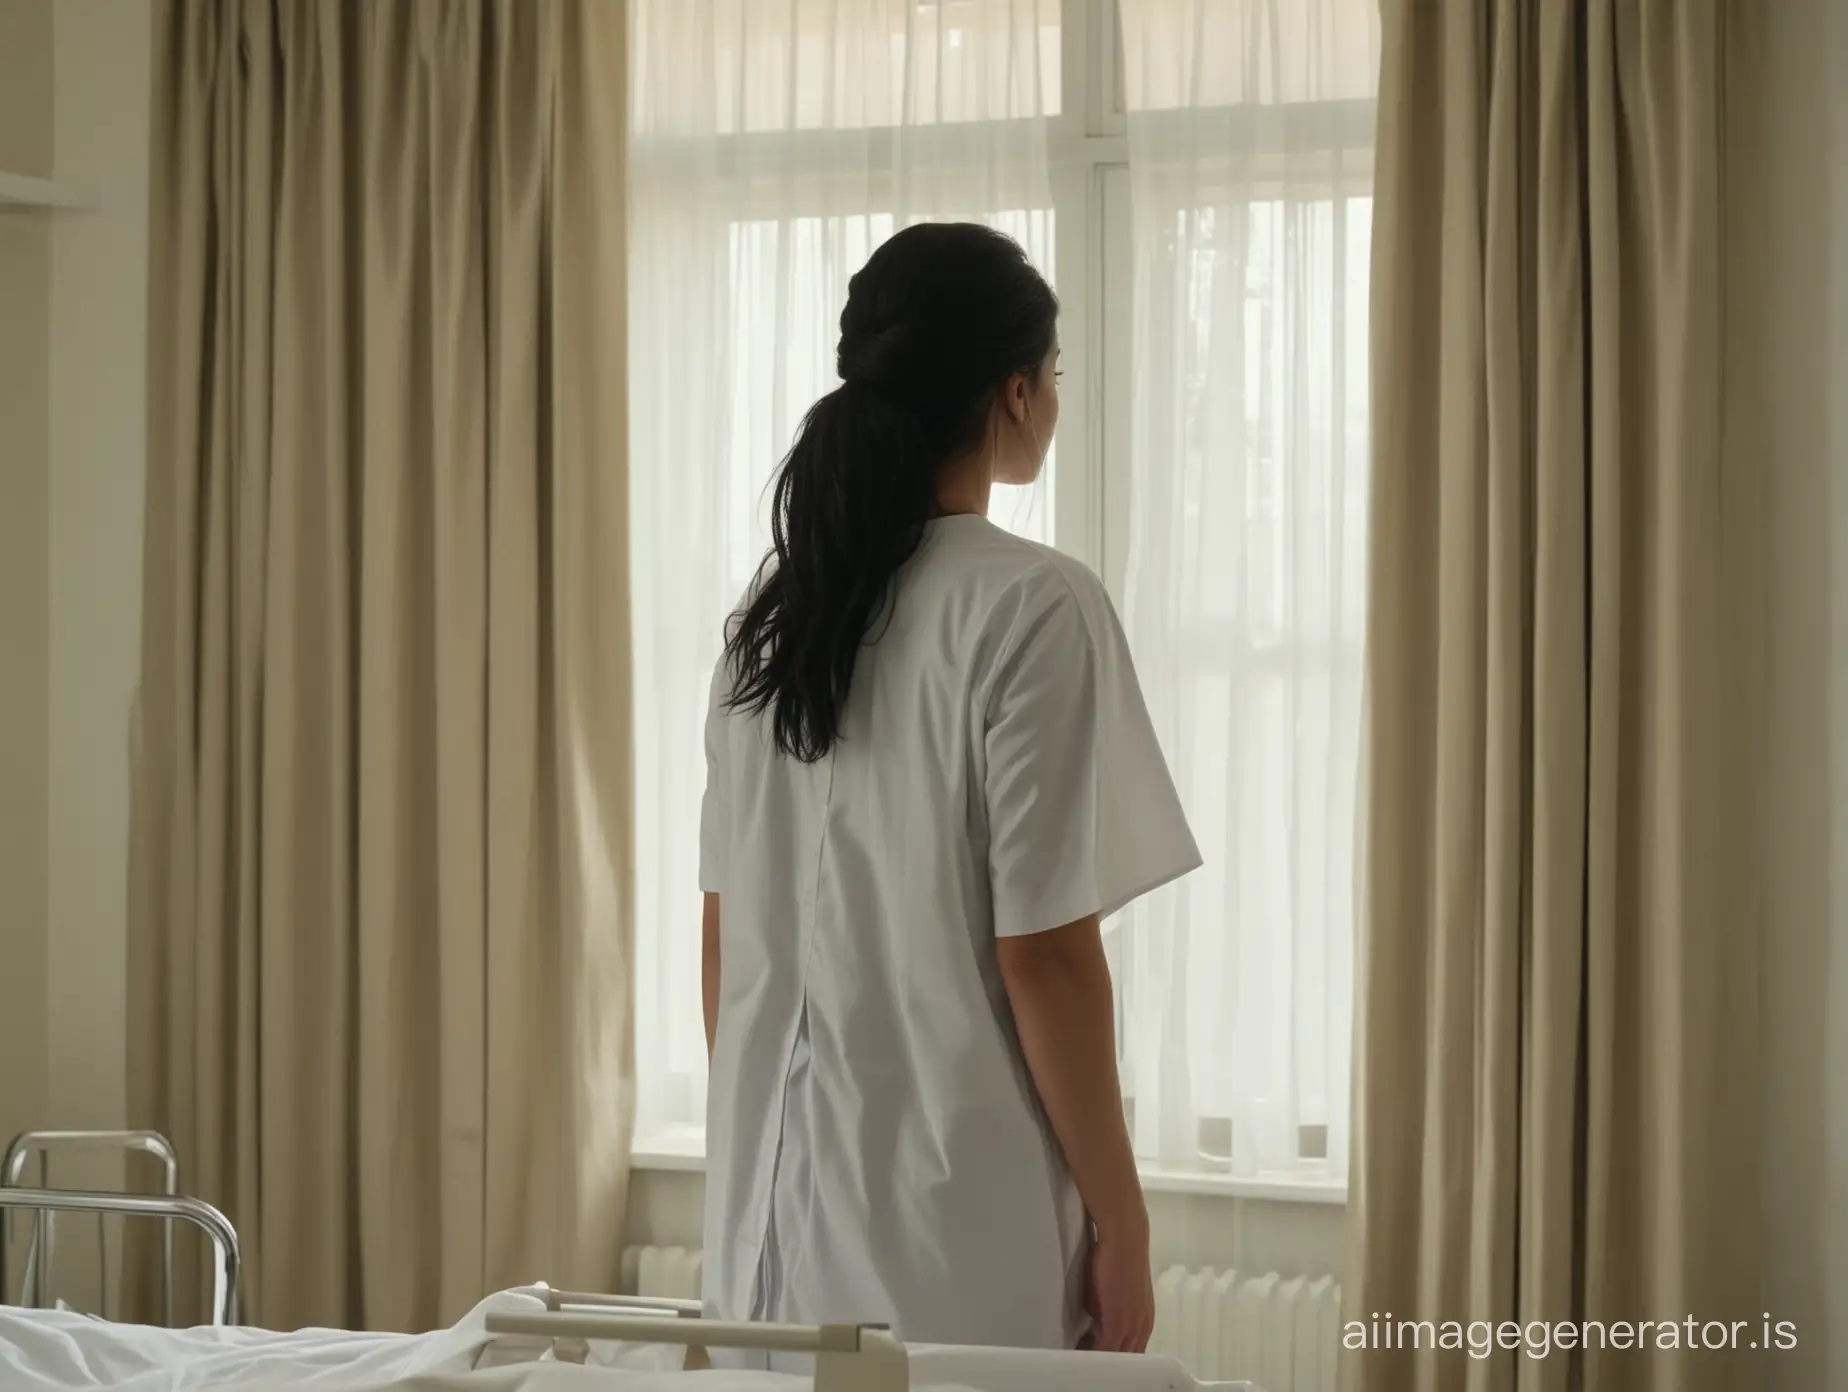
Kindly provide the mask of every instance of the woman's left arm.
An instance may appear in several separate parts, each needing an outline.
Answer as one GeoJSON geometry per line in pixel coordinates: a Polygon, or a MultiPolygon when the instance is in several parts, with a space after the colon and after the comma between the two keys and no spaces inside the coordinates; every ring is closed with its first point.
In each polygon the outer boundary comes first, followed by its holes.
{"type": "Polygon", "coordinates": [[[706,892],[703,897],[702,928],[702,999],[705,1033],[710,1061],[716,1035],[719,999],[720,963],[720,895],[713,892],[706,892]]]}

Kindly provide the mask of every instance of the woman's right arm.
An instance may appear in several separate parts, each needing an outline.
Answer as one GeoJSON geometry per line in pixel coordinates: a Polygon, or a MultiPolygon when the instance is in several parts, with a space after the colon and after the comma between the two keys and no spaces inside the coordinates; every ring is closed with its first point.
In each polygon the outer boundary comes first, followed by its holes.
{"type": "Polygon", "coordinates": [[[1097,1231],[1090,1266],[1094,1347],[1141,1350],[1154,1326],[1147,1221],[1116,1072],[1115,1019],[1099,920],[1201,864],[1137,681],[1127,641],[1100,580],[1076,564],[1057,558],[1022,577],[991,617],[996,656],[981,699],[988,862],[996,952],[1022,1046],[1039,1095],[1097,1231]]]}
{"type": "Polygon", "coordinates": [[[1096,914],[1049,931],[996,939],[998,961],[1024,1053],[1037,1090],[1096,1231],[1089,1300],[1098,1327],[1093,1330],[1094,1347],[1107,1351],[1143,1351],[1154,1326],[1153,1292],[1150,1279],[1148,1218],[1125,1116],[1117,1071],[1112,986],[1096,914]]]}

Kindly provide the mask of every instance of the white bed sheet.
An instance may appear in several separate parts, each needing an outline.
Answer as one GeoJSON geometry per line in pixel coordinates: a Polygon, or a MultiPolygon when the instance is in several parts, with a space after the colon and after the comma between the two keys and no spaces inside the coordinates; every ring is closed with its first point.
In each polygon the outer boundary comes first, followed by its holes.
{"type": "Polygon", "coordinates": [[[318,1330],[284,1333],[244,1328],[169,1329],[108,1323],[70,1312],[0,1308],[0,1388],[47,1392],[108,1387],[130,1392],[189,1392],[195,1388],[304,1387],[328,1390],[393,1387],[409,1379],[471,1372],[483,1348],[491,1342],[483,1324],[489,1311],[544,1309],[543,1303],[529,1292],[513,1291],[491,1296],[450,1329],[415,1336],[318,1330]]]}
{"type": "MultiPolygon", "coordinates": [[[[302,1389],[306,1392],[793,1392],[813,1386],[810,1378],[777,1372],[679,1371],[684,1349],[661,1345],[595,1344],[585,1365],[551,1361],[546,1341],[493,1338],[484,1329],[489,1312],[544,1309],[533,1287],[491,1295],[452,1328],[418,1336],[321,1330],[280,1333],[246,1328],[174,1330],[107,1323],[69,1312],[0,1309],[0,1392],[90,1392],[101,1387],[126,1392],[201,1392],[205,1389],[302,1389]]],[[[919,1347],[910,1351],[911,1385],[915,1392],[1236,1392],[1245,1385],[1196,1383],[1174,1360],[1012,1350],[919,1347]]]]}

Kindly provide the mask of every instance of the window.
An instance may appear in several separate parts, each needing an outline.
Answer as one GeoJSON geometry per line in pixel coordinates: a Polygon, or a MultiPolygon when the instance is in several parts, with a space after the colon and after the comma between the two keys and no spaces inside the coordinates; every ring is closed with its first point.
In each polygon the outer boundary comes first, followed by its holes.
{"type": "Polygon", "coordinates": [[[1072,553],[1104,574],[1128,628],[1145,688],[1208,866],[1136,907],[1110,926],[1126,1087],[1139,1154],[1151,1165],[1259,1176],[1344,1175],[1351,875],[1364,567],[1367,270],[1376,31],[1373,0],[1119,0],[1026,0],[639,0],[635,18],[632,249],[633,542],[636,611],[638,1138],[696,1144],[704,1107],[695,850],[705,695],[723,620],[765,551],[769,481],[807,406],[834,384],[833,351],[848,277],[892,229],[921,217],[985,219],[1019,238],[1061,294],[1066,404],[1051,464],[1039,485],[995,498],[994,520],[1072,553]]]}

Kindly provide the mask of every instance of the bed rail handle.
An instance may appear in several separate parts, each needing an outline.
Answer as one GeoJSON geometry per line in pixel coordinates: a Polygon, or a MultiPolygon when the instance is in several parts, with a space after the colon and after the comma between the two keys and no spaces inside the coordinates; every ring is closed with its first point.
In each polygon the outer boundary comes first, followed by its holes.
{"type": "Polygon", "coordinates": [[[717,1321],[691,1318],[560,1312],[500,1312],[488,1313],[485,1324],[488,1334],[556,1339],[622,1341],[813,1354],[815,1361],[814,1392],[909,1392],[908,1363],[905,1347],[886,1327],[873,1325],[806,1325],[717,1321]]]}
{"type": "Polygon", "coordinates": [[[219,1210],[202,1201],[184,1196],[161,1196],[34,1189],[0,1186],[0,1212],[75,1212],[181,1220],[203,1231],[211,1242],[214,1256],[213,1273],[212,1324],[219,1326],[236,1324],[241,1257],[238,1239],[233,1225],[219,1210]]]}
{"type": "Polygon", "coordinates": [[[582,1293],[547,1287],[539,1292],[550,1312],[591,1309],[633,1313],[672,1314],[681,1318],[703,1318],[703,1307],[700,1301],[677,1298],[620,1294],[582,1293]]]}

